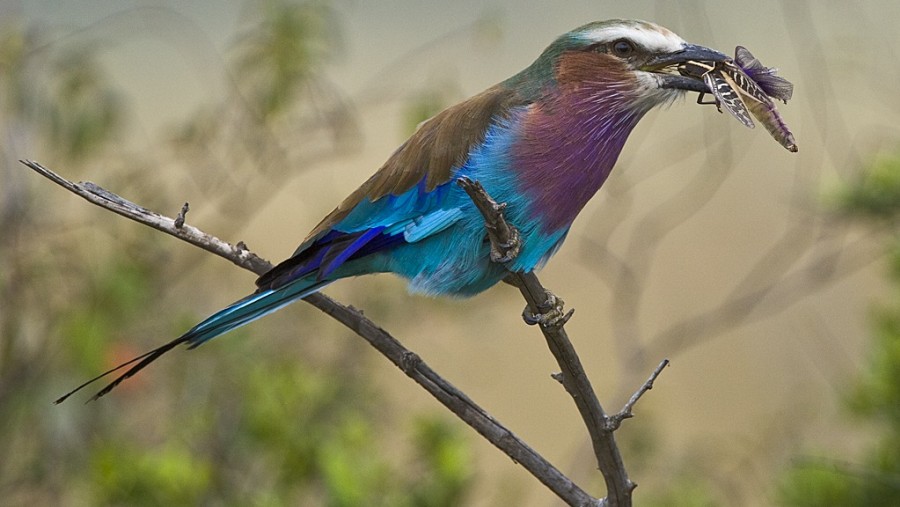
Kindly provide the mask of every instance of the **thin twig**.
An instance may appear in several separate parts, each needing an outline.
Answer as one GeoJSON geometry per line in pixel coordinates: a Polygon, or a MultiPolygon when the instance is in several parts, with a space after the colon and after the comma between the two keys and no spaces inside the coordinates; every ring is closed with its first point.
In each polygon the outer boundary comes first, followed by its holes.
{"type": "MultiPolygon", "coordinates": [[[[633,489],[637,486],[628,477],[622,458],[614,437],[614,428],[610,428],[610,420],[602,407],[563,326],[572,313],[568,313],[549,324],[542,324],[540,328],[552,353],[560,366],[562,383],[575,402],[591,438],[595,456],[607,487],[607,501],[610,506],[630,506],[633,489]]],[[[484,215],[490,240],[499,244],[491,247],[502,251],[502,246],[513,241],[515,228],[506,223],[503,213],[504,206],[495,202],[478,182],[462,178],[459,183],[484,215]]],[[[549,309],[561,314],[561,309],[554,308],[559,300],[543,287],[533,272],[513,272],[507,280],[519,288],[528,305],[528,311],[538,316],[549,309]]]]}
{"type": "Polygon", "coordinates": [[[174,221],[174,225],[177,229],[181,229],[185,222],[186,216],[189,211],[189,203],[185,202],[180,211],[176,217],[174,221]]]}
{"type": "Polygon", "coordinates": [[[243,268],[259,274],[271,269],[272,265],[248,250],[239,248],[218,239],[192,226],[185,224],[180,228],[175,226],[175,219],[169,218],[131,202],[90,182],[76,183],[66,179],[36,162],[22,159],[20,162],[55,183],[96,205],[120,215],[176,237],[226,259],[243,268]]]}
{"type": "MultiPolygon", "coordinates": [[[[468,397],[431,369],[418,355],[407,349],[393,337],[359,312],[343,305],[321,293],[314,293],[304,300],[344,325],[366,340],[411,378],[466,423],[527,470],[570,506],[599,507],[605,503],[590,496],[468,397]]],[[[135,221],[176,237],[226,259],[243,268],[260,275],[271,269],[272,265],[251,252],[241,243],[232,245],[189,225],[176,226],[176,220],[143,208],[94,184],[71,182],[36,162],[23,160],[23,164],[61,186],[92,203],[135,221]]]]}
{"type": "Polygon", "coordinates": [[[633,417],[633,409],[636,404],[643,395],[652,388],[655,381],[666,367],[669,365],[669,359],[664,359],[658,365],[645,383],[632,395],[628,401],[618,413],[609,418],[610,430],[616,430],[624,420],[633,417]]]}

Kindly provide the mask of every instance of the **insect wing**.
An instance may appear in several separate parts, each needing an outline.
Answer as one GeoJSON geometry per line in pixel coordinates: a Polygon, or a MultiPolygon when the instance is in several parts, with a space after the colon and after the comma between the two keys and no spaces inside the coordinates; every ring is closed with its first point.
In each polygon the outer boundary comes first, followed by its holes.
{"type": "Polygon", "coordinates": [[[793,91],[793,84],[781,77],[776,75],[776,69],[766,67],[743,46],[736,46],[734,62],[768,95],[772,97],[786,102],[791,99],[793,91]]]}
{"type": "Polygon", "coordinates": [[[734,60],[740,67],[746,71],[761,71],[768,72],[772,70],[762,65],[760,61],[746,48],[742,46],[737,46],[735,50],[735,56],[734,60]]]}
{"type": "Polygon", "coordinates": [[[769,97],[756,81],[745,73],[740,67],[733,65],[725,65],[722,70],[722,74],[725,79],[730,82],[735,91],[753,101],[764,103],[771,102],[769,97]]]}
{"type": "Polygon", "coordinates": [[[766,74],[768,75],[756,76],[754,78],[757,83],[769,96],[786,102],[791,99],[793,91],[793,84],[781,77],[773,74],[766,74]]]}
{"type": "Polygon", "coordinates": [[[721,71],[715,70],[704,75],[704,81],[712,94],[715,96],[719,104],[727,110],[744,125],[749,128],[754,128],[754,124],[748,111],[740,95],[721,71]]]}

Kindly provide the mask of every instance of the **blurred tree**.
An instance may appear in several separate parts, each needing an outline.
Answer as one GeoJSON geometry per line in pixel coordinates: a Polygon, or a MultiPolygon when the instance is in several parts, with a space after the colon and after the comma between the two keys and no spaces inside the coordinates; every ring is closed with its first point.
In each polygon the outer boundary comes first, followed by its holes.
{"type": "Polygon", "coordinates": [[[110,87],[104,74],[93,57],[93,51],[87,47],[76,47],[57,56],[52,63],[54,78],[51,82],[51,94],[46,102],[46,138],[67,160],[83,158],[113,139],[122,122],[122,106],[120,97],[110,87]]]}
{"type": "Polygon", "coordinates": [[[237,60],[235,74],[246,96],[263,121],[288,111],[295,105],[304,88],[316,79],[322,63],[337,54],[339,39],[335,15],[328,2],[316,1],[296,3],[268,0],[260,2],[260,20],[249,30],[245,30],[240,36],[236,44],[237,60]]]}
{"type": "MultiPolygon", "coordinates": [[[[31,188],[31,177],[15,160],[25,154],[44,153],[49,160],[63,158],[74,172],[110,148],[123,119],[121,102],[95,58],[94,49],[72,42],[62,54],[48,48],[45,33],[7,18],[0,28],[0,236],[0,446],[5,450],[0,465],[0,496],[10,503],[56,503],[72,473],[56,467],[73,456],[60,446],[60,418],[49,413],[49,389],[58,387],[61,377],[51,374],[65,369],[67,352],[58,349],[71,341],[58,340],[54,331],[73,317],[65,312],[82,291],[73,287],[84,287],[103,282],[102,278],[91,279],[91,264],[83,257],[88,248],[67,244],[65,235],[57,227],[44,225],[42,219],[57,220],[65,214],[63,206],[48,205],[51,188],[31,188]]],[[[106,293],[117,298],[132,287],[126,278],[116,294],[106,293]]],[[[99,344],[108,334],[101,329],[99,344]]]]}
{"type": "Polygon", "coordinates": [[[336,13],[329,2],[316,0],[306,1],[256,0],[249,3],[230,53],[232,65],[227,69],[225,97],[204,106],[182,124],[174,127],[170,141],[174,151],[173,164],[180,167],[173,185],[189,184],[207,192],[210,202],[218,206],[224,230],[215,228],[222,235],[243,225],[248,218],[243,202],[273,199],[295,172],[308,170],[334,156],[345,153],[357,134],[354,116],[346,100],[322,74],[325,64],[340,54],[341,33],[336,13]]]}
{"type": "MultiPolygon", "coordinates": [[[[360,356],[365,347],[338,331],[316,331],[318,340],[297,345],[296,327],[265,323],[255,328],[266,340],[237,337],[217,352],[174,361],[124,386],[119,395],[82,409],[75,405],[51,406],[52,395],[135,354],[133,336],[148,336],[148,344],[181,331],[199,319],[189,306],[170,303],[172,277],[182,277],[195,263],[172,261],[154,233],[110,218],[84,228],[55,189],[42,182],[31,188],[30,175],[14,159],[31,155],[48,161],[63,160],[67,172],[96,161],[141,167],[113,143],[127,120],[125,104],[97,61],[97,45],[67,42],[65,49],[46,41],[39,31],[6,19],[0,33],[0,137],[0,212],[0,449],[0,497],[5,505],[193,505],[453,506],[463,503],[472,485],[473,467],[465,437],[442,417],[414,415],[408,421],[386,409],[383,395],[368,383],[360,356]],[[315,342],[336,342],[329,354],[316,349],[315,342]]],[[[245,27],[234,44],[233,88],[220,100],[201,110],[176,130],[176,158],[189,165],[181,171],[226,206],[235,196],[273,190],[273,181],[285,181],[277,173],[258,178],[254,170],[306,168],[340,149],[340,140],[353,133],[351,116],[340,97],[321,84],[320,70],[339,48],[337,18],[327,1],[297,2],[268,0],[248,4],[245,27]],[[305,143],[283,142],[300,136],[305,143]]],[[[133,200],[144,203],[183,181],[159,177],[158,171],[120,172],[133,200]]],[[[249,219],[242,205],[239,213],[222,216],[224,224],[237,228],[234,218],[249,219]]]]}
{"type": "Polygon", "coordinates": [[[897,227],[900,216],[900,156],[882,158],[875,162],[856,183],[845,188],[839,195],[840,210],[847,215],[859,217],[885,228],[889,236],[891,269],[889,276],[893,287],[892,299],[879,309],[875,317],[875,333],[867,366],[856,386],[846,397],[846,404],[858,422],[873,426],[878,436],[858,461],[848,457],[812,459],[803,459],[789,469],[780,484],[779,493],[781,504],[792,506],[810,506],[832,505],[884,507],[900,505],[900,231],[897,227]]]}

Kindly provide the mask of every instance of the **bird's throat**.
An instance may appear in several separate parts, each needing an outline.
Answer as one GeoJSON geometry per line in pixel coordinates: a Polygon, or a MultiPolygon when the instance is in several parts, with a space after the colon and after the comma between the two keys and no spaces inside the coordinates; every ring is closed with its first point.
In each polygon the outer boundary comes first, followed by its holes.
{"type": "Polygon", "coordinates": [[[583,86],[549,95],[529,108],[521,125],[519,141],[513,147],[512,165],[519,173],[523,191],[531,198],[533,212],[540,216],[546,231],[553,231],[571,225],[576,216],[607,179],[630,133],[645,111],[629,108],[625,95],[634,91],[605,85],[599,81],[595,86],[583,86]]]}

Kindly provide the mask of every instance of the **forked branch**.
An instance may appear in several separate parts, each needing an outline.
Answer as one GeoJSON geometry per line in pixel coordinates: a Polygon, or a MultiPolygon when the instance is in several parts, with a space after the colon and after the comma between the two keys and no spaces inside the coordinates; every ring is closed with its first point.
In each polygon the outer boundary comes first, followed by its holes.
{"type": "MultiPolygon", "coordinates": [[[[576,405],[590,436],[597,463],[606,483],[608,495],[605,501],[609,506],[631,506],[632,491],[637,485],[629,479],[613,433],[624,419],[632,416],[632,409],[640,397],[649,389],[668,362],[663,361],[647,382],[636,392],[620,412],[609,417],[602,407],[564,327],[573,312],[563,313],[561,300],[543,287],[534,273],[517,271],[510,274],[506,281],[518,287],[528,305],[524,315],[528,323],[538,323],[547,343],[561,370],[561,374],[553,377],[560,380],[576,405]]],[[[484,216],[489,238],[492,244],[492,252],[509,250],[509,245],[519,242],[519,235],[515,228],[507,223],[503,214],[506,205],[496,203],[478,182],[463,178],[458,182],[484,216]]]]}

